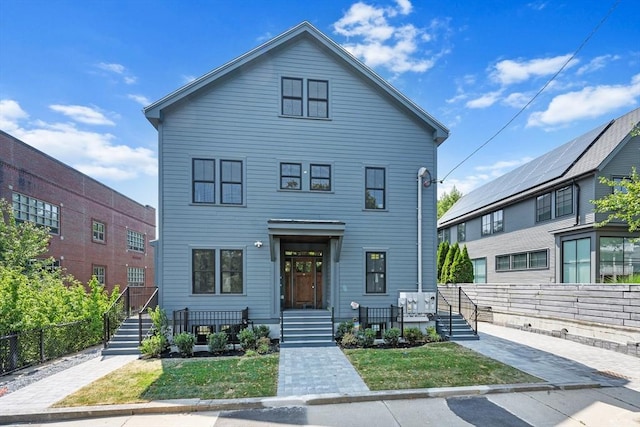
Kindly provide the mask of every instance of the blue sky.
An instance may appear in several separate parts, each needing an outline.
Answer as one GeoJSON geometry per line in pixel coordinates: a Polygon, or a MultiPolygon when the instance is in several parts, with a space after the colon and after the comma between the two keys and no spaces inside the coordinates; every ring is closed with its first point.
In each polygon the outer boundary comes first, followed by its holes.
{"type": "Polygon", "coordinates": [[[146,105],[305,20],[353,53],[451,130],[450,138],[440,146],[437,177],[446,178],[439,191],[449,191],[454,184],[463,194],[593,128],[638,107],[640,99],[640,4],[637,0],[461,1],[442,0],[318,1],[271,0],[221,1],[104,0],[88,1],[1,0],[0,5],[0,128],[139,202],[157,207],[157,133],[141,112],[146,105]],[[453,168],[504,126],[566,64],[565,68],[548,86],[505,130],[453,172],[453,168]],[[570,59],[588,37],[588,42],[570,59]]]}

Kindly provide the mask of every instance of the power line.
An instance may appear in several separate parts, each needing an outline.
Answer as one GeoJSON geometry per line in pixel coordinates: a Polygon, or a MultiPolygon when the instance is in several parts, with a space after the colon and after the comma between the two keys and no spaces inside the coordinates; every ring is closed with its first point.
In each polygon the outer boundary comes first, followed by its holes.
{"type": "Polygon", "coordinates": [[[620,0],[616,0],[609,10],[606,14],[568,59],[560,68],[538,91],[522,108],[495,133],[460,162],[438,182],[441,183],[452,173],[480,150],[504,131],[511,123],[517,119],[558,76],[577,55],[588,42],[595,34],[614,11],[620,2],[620,0]]]}

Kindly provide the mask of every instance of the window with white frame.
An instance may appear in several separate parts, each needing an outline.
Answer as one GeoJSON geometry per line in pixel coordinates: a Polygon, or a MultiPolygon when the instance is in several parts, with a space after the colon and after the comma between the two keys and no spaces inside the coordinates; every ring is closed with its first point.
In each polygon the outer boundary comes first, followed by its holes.
{"type": "Polygon", "coordinates": [[[13,211],[16,222],[30,221],[40,226],[48,227],[50,232],[54,234],[58,234],[60,229],[60,208],[50,203],[18,193],[14,192],[12,196],[13,211]]]}
{"type": "Polygon", "coordinates": [[[135,287],[143,287],[145,284],[145,269],[137,267],[128,267],[127,272],[127,276],[128,286],[135,287]]]}
{"type": "Polygon", "coordinates": [[[132,251],[141,252],[145,252],[145,234],[141,233],[128,229],[127,232],[127,249],[132,251]]]}
{"type": "Polygon", "coordinates": [[[106,283],[106,266],[98,265],[93,265],[92,270],[93,270],[92,275],[95,276],[98,282],[103,285],[106,283]]]}
{"type": "Polygon", "coordinates": [[[103,243],[106,241],[106,225],[102,222],[94,220],[92,222],[92,239],[94,242],[98,242],[103,243]]]}

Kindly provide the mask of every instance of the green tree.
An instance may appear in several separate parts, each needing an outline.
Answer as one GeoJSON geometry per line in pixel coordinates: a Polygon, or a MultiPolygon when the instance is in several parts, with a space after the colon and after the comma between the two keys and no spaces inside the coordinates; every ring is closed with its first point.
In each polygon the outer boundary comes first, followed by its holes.
{"type": "Polygon", "coordinates": [[[449,278],[452,283],[473,283],[473,265],[469,257],[466,245],[464,245],[463,249],[457,253],[456,257],[449,271],[449,278]]]}
{"type": "Polygon", "coordinates": [[[439,283],[443,283],[442,278],[442,271],[446,258],[447,254],[449,250],[449,242],[445,240],[439,244],[437,252],[437,278],[439,283]]]}
{"type": "Polygon", "coordinates": [[[449,193],[445,192],[438,198],[437,205],[437,217],[440,218],[464,195],[454,186],[449,193]]]}
{"type": "Polygon", "coordinates": [[[625,221],[628,225],[629,232],[640,231],[640,176],[637,172],[636,167],[632,167],[631,175],[629,177],[619,181],[615,181],[604,177],[600,177],[600,183],[608,186],[614,188],[613,192],[597,200],[591,200],[595,213],[604,213],[608,214],[607,218],[596,225],[600,227],[605,225],[615,220],[625,221]]]}
{"type": "Polygon", "coordinates": [[[450,272],[453,264],[460,249],[457,242],[450,246],[443,266],[442,271],[441,283],[452,283],[450,272]]]}

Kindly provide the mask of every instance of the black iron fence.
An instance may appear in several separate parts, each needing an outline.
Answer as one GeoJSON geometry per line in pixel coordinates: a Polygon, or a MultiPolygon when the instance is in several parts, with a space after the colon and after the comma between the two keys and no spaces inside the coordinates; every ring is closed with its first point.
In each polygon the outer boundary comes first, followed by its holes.
{"type": "Polygon", "coordinates": [[[78,321],[11,333],[0,337],[0,375],[4,375],[18,370],[85,349],[100,342],[100,336],[95,334],[95,326],[90,319],[78,321]]]}
{"type": "Polygon", "coordinates": [[[399,328],[403,337],[404,334],[403,307],[391,305],[388,307],[384,307],[378,308],[359,306],[359,323],[361,329],[365,329],[370,328],[376,331],[377,338],[383,338],[384,332],[388,329],[395,327],[399,328]]]}
{"type": "Polygon", "coordinates": [[[172,326],[174,335],[184,332],[189,332],[195,335],[197,344],[206,344],[206,338],[209,333],[226,332],[230,343],[238,343],[238,335],[241,330],[249,326],[251,322],[249,319],[249,311],[248,307],[241,310],[228,310],[224,311],[214,310],[190,310],[187,308],[173,312],[173,317],[172,326]]]}

